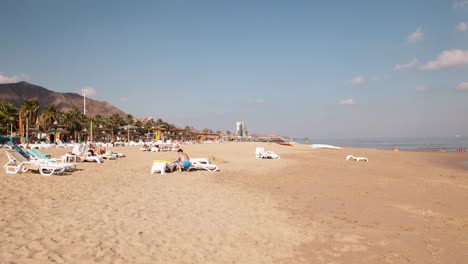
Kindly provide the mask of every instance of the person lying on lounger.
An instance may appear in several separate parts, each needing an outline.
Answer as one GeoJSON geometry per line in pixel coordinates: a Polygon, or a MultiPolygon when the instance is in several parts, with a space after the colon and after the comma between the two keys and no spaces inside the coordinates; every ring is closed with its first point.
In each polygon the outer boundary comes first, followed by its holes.
{"type": "Polygon", "coordinates": [[[177,163],[179,172],[182,172],[183,170],[187,170],[189,167],[191,165],[189,156],[185,153],[184,153],[182,149],[180,149],[176,152],[178,152],[178,159],[174,162],[177,163]]]}

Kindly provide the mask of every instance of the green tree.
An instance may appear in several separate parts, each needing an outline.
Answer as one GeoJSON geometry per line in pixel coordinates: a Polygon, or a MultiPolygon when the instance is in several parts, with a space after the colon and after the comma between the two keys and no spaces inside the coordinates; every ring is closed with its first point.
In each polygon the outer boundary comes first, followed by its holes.
{"type": "Polygon", "coordinates": [[[133,116],[134,115],[128,114],[125,117],[125,123],[128,125],[135,125],[135,120],[133,116]]]}
{"type": "MultiPolygon", "coordinates": [[[[5,101],[1,101],[3,102],[0,102],[0,127],[8,128],[12,125],[9,124],[13,124],[14,127],[18,122],[18,109],[11,104],[11,103],[5,101]]],[[[8,131],[8,129],[5,130],[8,131]]]]}
{"type": "Polygon", "coordinates": [[[33,126],[37,123],[37,119],[39,108],[39,104],[37,100],[24,100],[22,103],[20,110],[20,114],[28,120],[29,126],[33,126]]]}
{"type": "Polygon", "coordinates": [[[79,108],[75,106],[71,109],[61,114],[59,119],[60,119],[59,123],[66,126],[66,127],[72,134],[72,135],[80,131],[88,125],[89,125],[89,121],[88,117],[83,114],[79,108]]]}
{"type": "Polygon", "coordinates": [[[49,130],[50,128],[57,119],[60,114],[60,112],[56,109],[54,105],[49,105],[46,105],[44,109],[39,118],[40,122],[39,121],[40,127],[44,130],[49,130]]]}

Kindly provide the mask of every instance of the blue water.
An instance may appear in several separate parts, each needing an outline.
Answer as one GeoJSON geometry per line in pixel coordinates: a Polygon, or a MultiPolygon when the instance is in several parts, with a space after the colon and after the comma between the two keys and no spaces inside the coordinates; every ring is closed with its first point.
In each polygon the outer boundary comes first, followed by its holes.
{"type": "Polygon", "coordinates": [[[298,143],[309,144],[326,144],[344,147],[362,148],[383,149],[392,150],[395,145],[400,150],[436,151],[449,152],[455,151],[458,149],[464,149],[468,152],[468,136],[454,136],[452,137],[433,137],[411,138],[382,138],[362,139],[364,138],[356,139],[318,139],[310,138],[307,142],[303,141],[298,141],[298,143]]]}

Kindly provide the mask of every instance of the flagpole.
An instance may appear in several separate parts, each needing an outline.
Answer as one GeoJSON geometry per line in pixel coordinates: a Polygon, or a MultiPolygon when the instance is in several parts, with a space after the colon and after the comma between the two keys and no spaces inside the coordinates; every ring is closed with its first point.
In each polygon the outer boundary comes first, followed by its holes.
{"type": "Polygon", "coordinates": [[[27,118],[26,121],[26,144],[30,143],[29,142],[29,138],[28,136],[29,132],[28,134],[29,130],[29,118],[27,118]]]}
{"type": "Polygon", "coordinates": [[[21,114],[19,114],[19,125],[18,123],[19,127],[20,141],[21,143],[23,140],[23,127],[21,114]]]}
{"type": "Polygon", "coordinates": [[[90,129],[90,141],[93,142],[93,123],[91,120],[90,129]]]}
{"type": "Polygon", "coordinates": [[[86,115],[86,95],[87,89],[82,89],[83,97],[84,102],[83,100],[84,107],[83,110],[83,114],[86,115]]]}

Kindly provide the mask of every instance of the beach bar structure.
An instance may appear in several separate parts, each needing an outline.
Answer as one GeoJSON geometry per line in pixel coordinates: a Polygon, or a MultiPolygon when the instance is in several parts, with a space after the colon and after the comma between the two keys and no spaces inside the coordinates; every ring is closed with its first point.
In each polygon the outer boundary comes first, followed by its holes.
{"type": "Polygon", "coordinates": [[[200,136],[199,139],[201,141],[217,141],[222,137],[221,134],[213,132],[200,132],[199,135],[200,136]]]}
{"type": "Polygon", "coordinates": [[[68,141],[71,133],[70,131],[65,128],[68,126],[60,124],[59,124],[56,120],[49,129],[49,130],[47,133],[47,137],[50,142],[55,143],[56,140],[58,139],[64,141],[68,141]]]}
{"type": "Polygon", "coordinates": [[[104,126],[100,125],[96,128],[93,128],[93,130],[92,137],[93,137],[92,141],[105,142],[110,142],[112,137],[111,132],[110,134],[111,129],[103,127],[104,126]]]}
{"type": "Polygon", "coordinates": [[[126,141],[129,142],[135,138],[135,136],[141,134],[136,130],[140,128],[138,126],[130,125],[126,125],[118,128],[122,131],[121,132],[119,132],[119,134],[123,140],[123,135],[126,135],[126,141]]]}
{"type": "Polygon", "coordinates": [[[167,130],[170,132],[167,134],[167,138],[169,139],[176,140],[183,140],[186,134],[186,130],[182,128],[178,127],[177,127],[167,130]]]}
{"type": "Polygon", "coordinates": [[[157,141],[162,139],[162,134],[166,132],[168,130],[164,127],[160,126],[154,126],[156,127],[152,127],[147,130],[152,131],[153,131],[154,135],[154,140],[157,141]]]}

